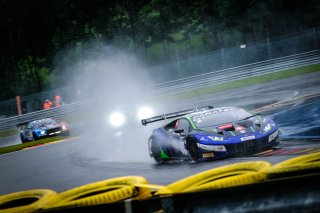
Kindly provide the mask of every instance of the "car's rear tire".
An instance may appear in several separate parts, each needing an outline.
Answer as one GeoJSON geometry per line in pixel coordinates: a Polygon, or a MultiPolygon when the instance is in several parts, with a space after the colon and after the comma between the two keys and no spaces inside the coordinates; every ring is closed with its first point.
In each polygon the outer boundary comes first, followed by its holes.
{"type": "Polygon", "coordinates": [[[27,142],[27,141],[24,136],[20,135],[21,141],[23,143],[27,142]]]}
{"type": "Polygon", "coordinates": [[[199,151],[197,144],[197,142],[193,140],[190,140],[188,144],[188,154],[191,161],[192,162],[196,163],[197,162],[198,162],[200,158],[199,151]]]}
{"type": "Polygon", "coordinates": [[[160,147],[154,140],[150,142],[150,150],[152,154],[153,159],[154,159],[157,164],[162,164],[163,162],[163,157],[162,159],[161,155],[160,147]]]}

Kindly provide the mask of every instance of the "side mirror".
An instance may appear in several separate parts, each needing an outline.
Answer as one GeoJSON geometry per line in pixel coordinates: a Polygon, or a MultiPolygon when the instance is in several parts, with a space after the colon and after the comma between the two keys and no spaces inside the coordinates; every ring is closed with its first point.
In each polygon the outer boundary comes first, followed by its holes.
{"type": "Polygon", "coordinates": [[[176,129],[178,130],[174,130],[174,132],[180,134],[180,136],[183,131],[184,133],[184,129],[176,129]]]}

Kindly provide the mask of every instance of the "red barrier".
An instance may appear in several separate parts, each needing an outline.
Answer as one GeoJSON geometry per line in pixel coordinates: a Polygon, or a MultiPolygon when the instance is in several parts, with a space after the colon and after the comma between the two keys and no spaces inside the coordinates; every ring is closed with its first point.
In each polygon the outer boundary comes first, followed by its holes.
{"type": "Polygon", "coordinates": [[[21,109],[21,107],[20,96],[16,96],[17,110],[18,108],[18,115],[21,115],[22,114],[21,109]]]}

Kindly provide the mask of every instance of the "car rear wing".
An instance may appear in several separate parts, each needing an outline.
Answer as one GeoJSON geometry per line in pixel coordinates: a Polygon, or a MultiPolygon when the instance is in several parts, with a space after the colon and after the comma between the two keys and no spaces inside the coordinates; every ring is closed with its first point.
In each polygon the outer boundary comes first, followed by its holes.
{"type": "Polygon", "coordinates": [[[188,114],[200,111],[209,110],[207,109],[212,109],[215,107],[211,106],[205,106],[203,107],[199,107],[192,109],[185,110],[171,113],[165,114],[160,115],[149,118],[143,119],[141,121],[142,125],[146,126],[147,124],[159,121],[168,119],[182,116],[188,114]]]}
{"type": "Polygon", "coordinates": [[[16,124],[17,127],[23,126],[28,124],[29,122],[30,121],[26,122],[16,124]]]}
{"type": "Polygon", "coordinates": [[[17,128],[24,129],[25,127],[30,121],[26,122],[16,124],[17,128]]]}

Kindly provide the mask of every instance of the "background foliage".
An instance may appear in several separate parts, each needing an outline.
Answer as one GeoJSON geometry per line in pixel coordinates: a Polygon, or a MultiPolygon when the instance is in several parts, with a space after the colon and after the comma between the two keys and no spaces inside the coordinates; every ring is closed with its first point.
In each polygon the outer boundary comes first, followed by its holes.
{"type": "Polygon", "coordinates": [[[319,26],[320,14],[320,2],[316,0],[206,0],[199,1],[179,0],[94,0],[0,0],[0,68],[1,72],[0,85],[0,100],[11,98],[17,95],[24,95],[38,92],[55,87],[65,86],[58,83],[57,76],[61,75],[58,70],[54,68],[54,64],[71,59],[66,57],[66,51],[72,47],[81,52],[89,41],[94,40],[102,41],[121,49],[132,53],[150,66],[162,63],[175,61],[199,54],[246,43],[254,42],[319,26]]]}

